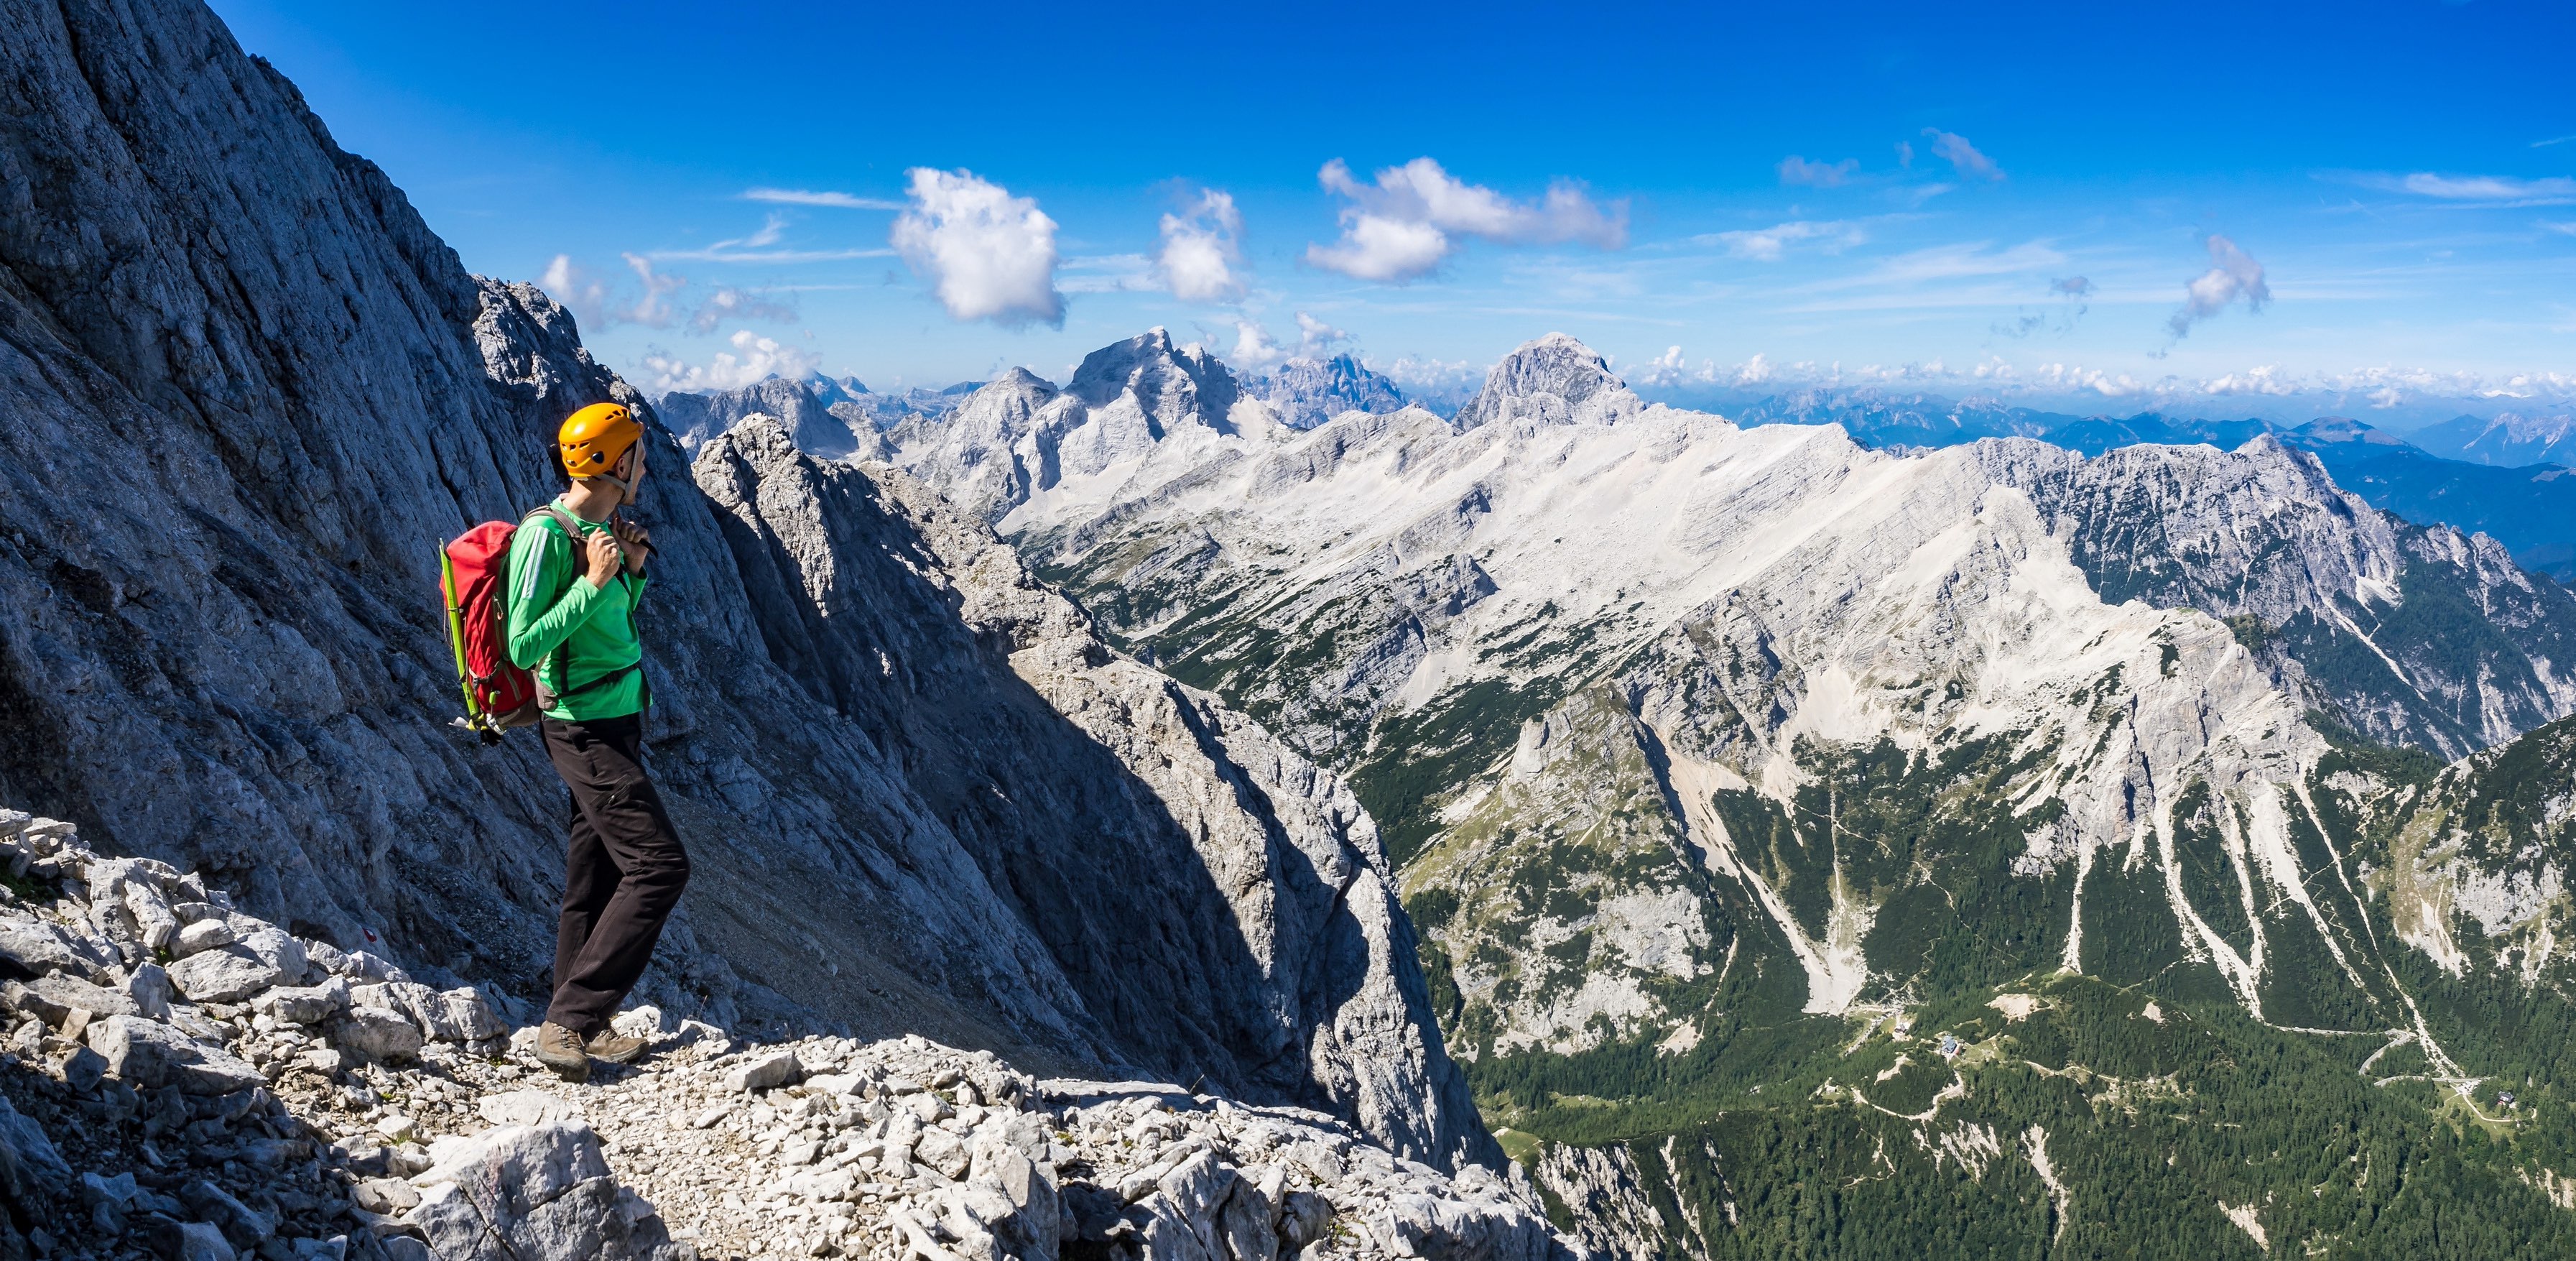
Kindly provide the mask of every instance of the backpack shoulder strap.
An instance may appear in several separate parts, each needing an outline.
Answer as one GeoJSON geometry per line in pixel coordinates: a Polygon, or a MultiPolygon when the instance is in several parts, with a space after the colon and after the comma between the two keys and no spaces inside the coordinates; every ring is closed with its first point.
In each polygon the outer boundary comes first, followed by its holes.
{"type": "Polygon", "coordinates": [[[527,511],[520,523],[522,528],[538,518],[551,518],[568,542],[578,542],[582,532],[576,519],[568,512],[549,503],[527,511]]]}

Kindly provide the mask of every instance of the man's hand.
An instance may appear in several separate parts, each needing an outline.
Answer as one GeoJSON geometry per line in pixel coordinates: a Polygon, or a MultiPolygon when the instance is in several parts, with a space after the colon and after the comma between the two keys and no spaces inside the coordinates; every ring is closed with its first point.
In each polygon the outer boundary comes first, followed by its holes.
{"type": "Polygon", "coordinates": [[[620,543],[607,530],[585,534],[585,558],[588,572],[586,576],[594,588],[604,588],[605,584],[618,573],[623,556],[620,543]]]}
{"type": "Polygon", "coordinates": [[[611,521],[611,528],[619,542],[623,555],[625,571],[630,574],[641,574],[649,553],[649,533],[639,526],[621,519],[611,521]]]}

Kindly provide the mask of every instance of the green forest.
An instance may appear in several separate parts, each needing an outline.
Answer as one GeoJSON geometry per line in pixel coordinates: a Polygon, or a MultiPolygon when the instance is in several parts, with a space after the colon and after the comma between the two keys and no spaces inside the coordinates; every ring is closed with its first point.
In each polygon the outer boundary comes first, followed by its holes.
{"type": "MultiPolygon", "coordinates": [[[[1495,1050],[1465,1027],[1437,944],[1425,943],[1436,996],[1478,1100],[1516,1158],[1537,1170],[1560,1226],[1620,1219],[1619,1206],[1569,1204],[1567,1193],[1650,1204],[1658,1239],[1622,1241],[1672,1258],[2081,1257],[2576,1257],[2576,1098],[2576,1015],[2560,965],[2528,977],[2508,967],[2470,919],[2457,927],[2472,965],[2456,976],[2398,941],[2383,898],[2368,896],[2368,876],[2409,833],[2438,821],[2469,846],[2541,835],[2547,843],[2492,846],[2491,862],[2565,860],[2576,722],[2560,722],[2445,773],[2431,757],[2369,746],[2343,732],[2309,783],[2318,815],[2301,817],[2292,840],[2325,884],[2330,832],[2361,895],[2316,898],[2327,932],[2264,907],[2268,956],[2258,1020],[2215,965],[2192,959],[2148,874],[2096,867],[2085,888],[2084,972],[2059,970],[2072,876],[2014,880],[2002,869],[2019,829],[1990,793],[2015,771],[2001,744],[1965,746],[1932,763],[1881,748],[1808,751],[1805,763],[1828,768],[1790,810],[1746,791],[1717,802],[1742,846],[1778,855],[1790,890],[1810,819],[1832,816],[1863,883],[1929,860],[1982,901],[1909,913],[1891,897],[1870,940],[1871,966],[1909,983],[1840,1017],[1801,1014],[1805,980],[1780,949],[1758,949],[1706,997],[1697,1044],[1677,1054],[1654,1038],[1608,1039],[1578,1054],[1495,1050]],[[2360,963],[2360,985],[2331,957],[2328,936],[2360,963]],[[2426,1052],[2419,1026],[2466,1079],[2453,1078],[2426,1052]]],[[[2197,785],[2173,807],[2183,893],[2219,936],[2241,947],[2252,937],[2215,849],[2223,797],[2197,785]]],[[[1768,927],[1758,911],[1728,902],[1723,914],[1756,947],[1768,927]]],[[[1433,889],[1408,903],[1431,925],[1450,909],[1433,889]]],[[[1790,896],[1801,922],[1822,909],[1790,896]]]]}

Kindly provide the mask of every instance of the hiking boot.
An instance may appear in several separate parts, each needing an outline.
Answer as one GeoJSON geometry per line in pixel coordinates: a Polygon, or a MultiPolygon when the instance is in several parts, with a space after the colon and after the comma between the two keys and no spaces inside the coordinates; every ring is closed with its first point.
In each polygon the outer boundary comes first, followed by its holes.
{"type": "Polygon", "coordinates": [[[604,1027],[591,1037],[584,1047],[589,1056],[613,1064],[630,1064],[642,1056],[650,1045],[646,1039],[618,1034],[613,1028],[604,1027]]]}
{"type": "Polygon", "coordinates": [[[539,1029],[532,1053],[539,1062],[566,1079],[577,1083],[586,1081],[590,1072],[589,1056],[580,1036],[564,1026],[547,1021],[539,1029]]]}

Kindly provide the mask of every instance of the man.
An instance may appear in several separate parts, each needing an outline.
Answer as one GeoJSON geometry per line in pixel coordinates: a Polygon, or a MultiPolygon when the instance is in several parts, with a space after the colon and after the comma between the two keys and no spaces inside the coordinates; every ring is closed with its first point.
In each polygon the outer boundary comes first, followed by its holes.
{"type": "Polygon", "coordinates": [[[646,1042],[615,1033],[609,1021],[640,976],[689,876],[689,862],[643,765],[642,712],[648,700],[633,612],[645,589],[649,536],[640,527],[613,519],[618,507],[633,503],[645,475],[643,429],[624,406],[604,402],[579,409],[561,425],[557,449],[571,487],[545,510],[530,514],[513,537],[508,559],[510,590],[507,648],[512,661],[536,674],[546,752],[570,791],[570,834],[551,1001],[534,1049],[538,1060],[569,1080],[587,1080],[591,1058],[626,1064],[642,1055],[646,1042]]]}

